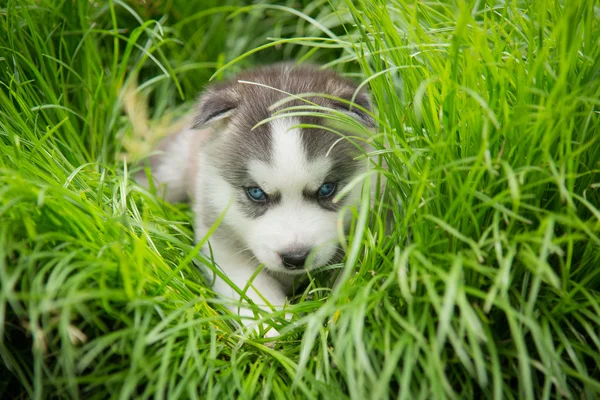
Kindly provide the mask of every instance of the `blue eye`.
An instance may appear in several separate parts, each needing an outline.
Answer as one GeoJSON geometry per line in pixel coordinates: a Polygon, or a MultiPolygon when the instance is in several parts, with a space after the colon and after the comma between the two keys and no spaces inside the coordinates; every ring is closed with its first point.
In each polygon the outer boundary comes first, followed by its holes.
{"type": "Polygon", "coordinates": [[[319,188],[318,193],[319,197],[325,198],[329,197],[335,192],[337,184],[332,182],[328,182],[326,183],[325,183],[319,188]]]}
{"type": "Polygon", "coordinates": [[[267,196],[266,194],[261,188],[257,187],[251,187],[246,189],[247,194],[249,198],[253,201],[258,202],[263,202],[267,200],[267,196]]]}

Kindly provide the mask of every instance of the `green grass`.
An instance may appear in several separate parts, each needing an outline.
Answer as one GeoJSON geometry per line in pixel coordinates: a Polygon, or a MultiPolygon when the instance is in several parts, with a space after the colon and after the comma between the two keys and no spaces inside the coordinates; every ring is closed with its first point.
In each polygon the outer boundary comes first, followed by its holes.
{"type": "Polygon", "coordinates": [[[0,10],[0,397],[30,398],[354,398],[598,398],[600,386],[600,6],[593,0],[428,1],[412,2],[401,0],[295,1],[245,8],[241,2],[162,0],[152,2],[29,0],[9,0],[0,10]],[[273,349],[262,339],[244,340],[236,333],[234,320],[204,283],[192,260],[199,257],[190,225],[192,214],[185,205],[169,205],[134,184],[128,174],[136,165],[123,163],[121,154],[140,152],[142,124],[125,116],[123,94],[133,82],[149,105],[152,132],[159,132],[166,118],[187,110],[210,77],[219,80],[245,67],[286,59],[317,62],[366,82],[377,107],[379,151],[389,166],[384,204],[391,206],[395,223],[387,235],[376,218],[386,214],[362,208],[347,243],[346,283],[333,294],[316,280],[292,309],[293,323],[276,320],[284,335],[273,349]]]}

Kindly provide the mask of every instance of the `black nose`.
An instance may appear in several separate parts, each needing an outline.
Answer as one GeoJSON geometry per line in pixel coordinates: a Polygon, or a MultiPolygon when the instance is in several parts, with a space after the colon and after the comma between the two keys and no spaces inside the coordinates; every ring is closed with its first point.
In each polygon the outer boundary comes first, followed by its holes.
{"type": "Polygon", "coordinates": [[[282,261],[285,267],[289,269],[300,269],[304,267],[307,258],[310,252],[306,250],[300,250],[302,251],[290,252],[281,254],[282,261]]]}

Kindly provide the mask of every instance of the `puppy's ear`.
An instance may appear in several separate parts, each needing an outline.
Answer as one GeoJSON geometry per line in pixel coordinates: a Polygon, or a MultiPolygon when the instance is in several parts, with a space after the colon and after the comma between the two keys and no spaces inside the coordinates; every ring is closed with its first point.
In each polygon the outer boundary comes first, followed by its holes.
{"type": "Polygon", "coordinates": [[[239,104],[237,93],[228,86],[216,86],[208,88],[200,98],[197,105],[194,120],[192,125],[192,129],[202,129],[213,125],[218,122],[221,124],[227,122],[239,104]]]}
{"type": "Polygon", "coordinates": [[[363,124],[367,128],[375,128],[375,120],[370,114],[372,107],[369,96],[366,92],[361,90],[358,94],[355,95],[354,91],[342,93],[339,97],[353,104],[349,104],[344,102],[334,102],[334,108],[345,113],[363,124]]]}

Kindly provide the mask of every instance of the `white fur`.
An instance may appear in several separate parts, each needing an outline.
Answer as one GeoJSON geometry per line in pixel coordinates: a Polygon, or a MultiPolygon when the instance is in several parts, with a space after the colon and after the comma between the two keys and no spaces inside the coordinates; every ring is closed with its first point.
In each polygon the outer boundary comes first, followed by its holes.
{"type": "MultiPolygon", "coordinates": [[[[186,129],[181,132],[168,138],[163,144],[163,149],[158,151],[154,157],[158,159],[152,167],[152,176],[155,184],[158,188],[158,192],[160,196],[171,202],[182,201],[194,195],[194,185],[200,147],[209,137],[211,130],[207,129],[202,130],[186,129]]],[[[144,170],[136,176],[137,182],[144,186],[149,186],[144,170]]]]}
{"type": "Polygon", "coordinates": [[[256,160],[250,163],[250,173],[257,183],[268,193],[280,192],[281,198],[280,204],[256,220],[249,220],[240,226],[247,235],[247,243],[259,260],[268,268],[274,271],[293,273],[283,266],[279,254],[295,248],[317,248],[314,266],[321,266],[331,258],[335,251],[337,213],[321,209],[318,205],[304,200],[303,191],[306,187],[316,191],[324,181],[331,165],[329,159],[321,159],[309,162],[304,151],[300,130],[293,127],[299,124],[297,120],[289,118],[276,120],[270,123],[273,134],[272,163],[268,164],[256,160]]]}
{"type": "MultiPolygon", "coordinates": [[[[255,259],[249,257],[240,249],[233,248],[227,243],[213,237],[210,241],[210,248],[207,244],[203,249],[204,255],[212,254],[217,265],[238,289],[243,290],[249,285],[245,294],[251,301],[264,310],[281,309],[285,303],[284,287],[278,280],[262,271],[249,283],[256,270],[258,264],[255,259]]],[[[244,220],[244,216],[233,204],[233,191],[229,184],[217,173],[216,169],[201,156],[196,183],[198,190],[209,187],[212,194],[206,198],[207,203],[201,202],[202,196],[197,195],[194,206],[196,218],[195,225],[196,237],[199,241],[207,234],[211,227],[202,220],[202,208],[210,206],[224,214],[224,222],[231,223],[244,220]]],[[[255,331],[258,327],[254,318],[254,314],[251,308],[240,306],[241,296],[227,282],[217,275],[209,274],[210,278],[214,278],[213,288],[227,303],[230,310],[241,315],[243,324],[255,331]]],[[[276,336],[277,332],[272,329],[265,333],[267,337],[276,336]]]]}
{"type": "MultiPolygon", "coordinates": [[[[272,160],[270,164],[255,160],[250,162],[250,174],[259,186],[268,193],[280,192],[281,198],[280,203],[256,219],[248,218],[238,207],[235,201],[237,188],[232,188],[218,173],[215,166],[211,165],[201,151],[195,187],[199,190],[210,190],[210,196],[206,197],[207,205],[201,202],[201,193],[197,193],[195,207],[197,217],[196,230],[198,239],[202,238],[211,227],[205,225],[201,218],[201,210],[208,206],[225,213],[223,222],[233,227],[251,253],[235,249],[216,238],[211,239],[212,253],[217,264],[235,285],[243,290],[259,265],[264,264],[265,268],[257,275],[246,293],[249,299],[262,308],[267,310],[271,308],[280,309],[286,304],[285,292],[295,274],[306,273],[301,270],[290,271],[284,267],[279,254],[296,247],[314,248],[314,263],[308,267],[320,267],[327,263],[335,254],[337,242],[337,213],[323,209],[316,204],[304,199],[303,190],[307,187],[315,191],[322,185],[331,165],[331,161],[325,158],[309,161],[305,153],[299,129],[293,127],[299,123],[296,119],[276,119],[270,124],[273,135],[272,160]]],[[[213,289],[224,298],[231,299],[239,305],[240,296],[223,279],[216,277],[213,289]]],[[[231,306],[230,309],[244,317],[252,317],[253,313],[248,309],[231,306]]],[[[249,326],[255,327],[253,319],[244,319],[249,326]]]]}
{"type": "MultiPolygon", "coordinates": [[[[326,265],[336,253],[338,213],[324,209],[316,203],[304,198],[303,191],[307,188],[316,192],[325,181],[331,166],[331,160],[325,157],[310,161],[306,156],[300,130],[293,127],[298,124],[298,120],[291,118],[272,120],[272,159],[270,163],[250,159],[249,173],[258,185],[267,193],[280,193],[281,201],[256,219],[247,217],[236,202],[240,188],[235,188],[222,178],[216,166],[211,164],[207,155],[207,147],[202,145],[207,132],[216,127],[202,131],[201,140],[190,130],[184,131],[167,145],[163,163],[158,166],[155,175],[159,181],[168,185],[167,199],[178,200],[183,193],[195,189],[191,196],[196,217],[195,228],[197,240],[201,240],[211,228],[202,218],[203,211],[208,207],[224,214],[223,223],[234,229],[242,243],[242,248],[234,247],[227,239],[216,235],[210,239],[210,249],[207,245],[203,250],[207,256],[211,250],[217,265],[240,291],[248,286],[245,295],[254,303],[266,311],[273,309],[280,310],[285,306],[287,290],[290,286],[294,274],[305,273],[305,270],[289,270],[283,266],[280,254],[298,247],[313,249],[314,260],[308,269],[326,265]],[[249,283],[259,264],[264,264],[265,268],[249,283]]],[[[229,308],[241,316],[245,325],[254,331],[257,327],[254,313],[240,302],[241,296],[225,281],[216,275],[213,288],[225,300],[231,300],[229,308]]],[[[360,184],[348,196],[356,200],[360,193],[360,184]]],[[[276,336],[278,332],[272,329],[265,334],[269,337],[276,336]]]]}

